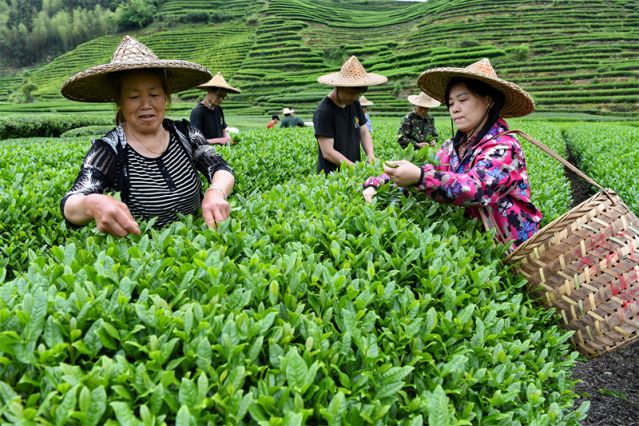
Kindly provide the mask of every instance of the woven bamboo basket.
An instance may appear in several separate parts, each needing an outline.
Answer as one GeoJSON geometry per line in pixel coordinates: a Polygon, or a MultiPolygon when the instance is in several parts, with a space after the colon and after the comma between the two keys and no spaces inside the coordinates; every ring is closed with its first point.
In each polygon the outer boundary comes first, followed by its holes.
{"type": "Polygon", "coordinates": [[[555,307],[560,316],[564,328],[574,331],[572,341],[580,353],[588,357],[595,357],[620,348],[639,338],[639,220],[616,193],[603,187],[544,145],[520,131],[512,131],[535,145],[599,189],[599,192],[541,229],[536,235],[521,245],[506,258],[506,263],[514,265],[529,280],[529,291],[547,307],[555,307]]]}

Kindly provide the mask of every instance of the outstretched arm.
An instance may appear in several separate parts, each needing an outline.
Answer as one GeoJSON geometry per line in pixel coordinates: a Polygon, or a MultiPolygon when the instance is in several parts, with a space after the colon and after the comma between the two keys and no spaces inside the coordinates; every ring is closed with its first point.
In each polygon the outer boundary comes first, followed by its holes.
{"type": "Polygon", "coordinates": [[[375,161],[374,150],[373,144],[372,137],[367,127],[364,125],[359,128],[361,144],[368,158],[369,163],[373,163],[375,161]]]}
{"type": "Polygon", "coordinates": [[[234,185],[234,178],[232,174],[226,170],[218,170],[214,175],[209,187],[205,193],[202,203],[202,216],[209,227],[215,227],[220,222],[228,218],[231,212],[231,207],[227,200],[228,195],[232,192],[234,185]]]}
{"type": "Polygon", "coordinates": [[[233,140],[225,128],[223,131],[223,136],[218,138],[214,138],[208,139],[207,140],[209,144],[216,144],[227,145],[233,140]]]}
{"type": "Polygon", "coordinates": [[[324,158],[328,161],[338,166],[342,163],[345,163],[349,165],[353,165],[353,163],[341,153],[334,149],[334,139],[320,136],[317,137],[317,138],[321,153],[324,158]]]}
{"type": "Polygon", "coordinates": [[[511,137],[507,136],[483,145],[480,152],[475,159],[473,167],[465,173],[457,173],[446,170],[437,170],[431,163],[421,166],[421,176],[416,184],[418,189],[426,192],[438,201],[451,203],[462,206],[494,204],[514,186],[521,182],[521,174],[524,166],[515,151],[516,141],[511,137]]]}
{"type": "Polygon", "coordinates": [[[128,208],[125,204],[111,196],[103,194],[108,188],[114,189],[117,173],[117,166],[116,155],[113,149],[103,140],[98,140],[93,145],[85,157],[81,168],[72,188],[61,201],[61,211],[64,218],[72,225],[84,225],[94,220],[99,231],[121,237],[131,233],[139,234],[140,231],[128,208]]]}
{"type": "Polygon", "coordinates": [[[126,204],[108,195],[95,193],[90,195],[76,194],[72,195],[67,198],[64,206],[64,216],[70,222],[77,225],[84,225],[88,223],[92,220],[95,220],[97,229],[101,232],[107,233],[119,237],[123,237],[131,233],[136,234],[140,234],[139,226],[132,216],[126,204]]]}

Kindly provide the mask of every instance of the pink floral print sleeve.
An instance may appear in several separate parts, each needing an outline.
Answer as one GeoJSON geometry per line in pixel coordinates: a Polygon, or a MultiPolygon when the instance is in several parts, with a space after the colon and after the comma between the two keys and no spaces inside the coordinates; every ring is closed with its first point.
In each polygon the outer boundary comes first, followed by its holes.
{"type": "MultiPolygon", "coordinates": [[[[425,192],[437,201],[465,207],[467,215],[480,219],[480,208],[484,212],[490,226],[498,228],[497,237],[501,243],[512,242],[513,248],[524,242],[538,231],[542,213],[532,204],[525,159],[519,142],[514,136],[501,134],[509,129],[504,119],[499,119],[480,141],[472,142],[462,159],[458,155],[452,139],[444,143],[436,155],[440,165],[425,164],[421,166],[422,172],[420,180],[415,186],[417,190],[425,192]]],[[[389,181],[387,174],[369,178],[364,187],[377,187],[389,181]]]]}

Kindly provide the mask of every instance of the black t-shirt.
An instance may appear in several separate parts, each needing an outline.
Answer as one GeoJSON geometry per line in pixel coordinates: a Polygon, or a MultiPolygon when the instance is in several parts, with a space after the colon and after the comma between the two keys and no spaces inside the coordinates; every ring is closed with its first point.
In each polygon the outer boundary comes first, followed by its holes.
{"type": "MultiPolygon", "coordinates": [[[[325,97],[319,104],[313,116],[313,120],[316,138],[321,136],[334,139],[334,149],[339,152],[351,161],[355,162],[360,160],[360,127],[366,123],[366,118],[361,108],[359,100],[343,108],[336,105],[329,97],[325,97]]],[[[339,168],[339,166],[328,161],[323,156],[318,141],[318,173],[322,171],[329,173],[339,168]]]]}
{"type": "Polygon", "coordinates": [[[213,109],[208,108],[203,103],[198,103],[196,107],[191,111],[190,118],[190,125],[201,131],[206,139],[219,138],[224,136],[224,130],[227,126],[222,108],[218,106],[213,109]]]}

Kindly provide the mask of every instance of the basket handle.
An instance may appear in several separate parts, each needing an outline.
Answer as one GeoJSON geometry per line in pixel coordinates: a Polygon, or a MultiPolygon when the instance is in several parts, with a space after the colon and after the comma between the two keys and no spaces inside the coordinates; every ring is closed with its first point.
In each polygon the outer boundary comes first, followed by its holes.
{"type": "Polygon", "coordinates": [[[599,184],[576,167],[542,143],[536,140],[530,136],[523,132],[519,130],[509,130],[495,137],[498,137],[507,134],[516,134],[522,137],[532,144],[539,148],[548,155],[555,159],[579,176],[587,182],[595,186],[600,190],[604,191],[605,189],[599,184]]]}

